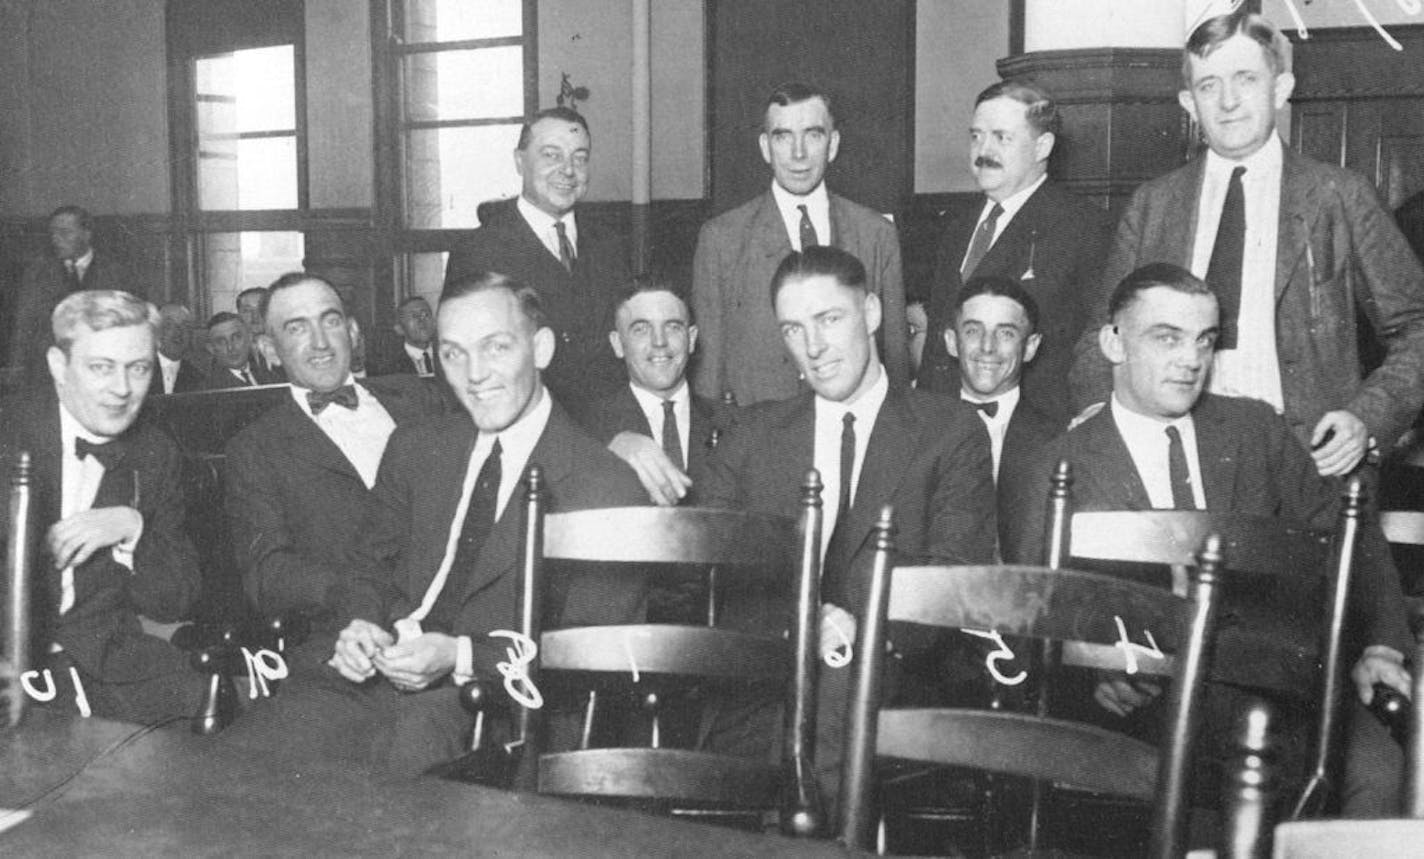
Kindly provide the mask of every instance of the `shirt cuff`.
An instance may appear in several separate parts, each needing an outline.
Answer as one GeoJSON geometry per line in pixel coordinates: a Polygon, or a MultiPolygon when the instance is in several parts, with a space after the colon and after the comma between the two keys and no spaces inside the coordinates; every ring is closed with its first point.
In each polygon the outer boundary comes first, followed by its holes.
{"type": "Polygon", "coordinates": [[[1362,654],[1362,658],[1367,657],[1381,657],[1400,665],[1405,665],[1406,661],[1405,656],[1395,648],[1385,645],[1372,645],[1365,648],[1362,654]]]}
{"type": "Polygon", "coordinates": [[[139,519],[139,525],[132,536],[114,545],[111,550],[111,554],[114,561],[128,569],[131,574],[134,570],[134,555],[138,543],[142,536],[144,528],[144,521],[142,513],[138,513],[139,519]]]}
{"type": "Polygon", "coordinates": [[[470,636],[456,636],[456,643],[457,650],[455,664],[452,674],[453,682],[457,685],[462,685],[474,680],[473,652],[472,643],[470,636]]]}

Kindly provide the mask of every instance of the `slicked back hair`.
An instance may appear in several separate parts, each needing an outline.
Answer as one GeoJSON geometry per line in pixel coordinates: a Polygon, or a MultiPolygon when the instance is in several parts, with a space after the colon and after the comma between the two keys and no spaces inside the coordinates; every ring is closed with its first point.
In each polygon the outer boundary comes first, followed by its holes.
{"type": "Polygon", "coordinates": [[[533,125],[544,119],[555,119],[575,123],[581,127],[591,140],[591,134],[586,120],[578,111],[567,107],[557,106],[541,110],[526,119],[522,124],[516,148],[521,151],[527,148],[531,137],[533,125]]]}
{"type": "Polygon", "coordinates": [[[1216,296],[1208,284],[1185,269],[1173,264],[1157,262],[1140,267],[1124,277],[1114,289],[1109,300],[1109,319],[1116,321],[1120,313],[1136,301],[1142,292],[1155,287],[1164,287],[1187,294],[1216,296]]]}
{"type": "MultiPolygon", "coordinates": [[[[769,113],[769,108],[773,105],[784,107],[817,98],[823,101],[830,126],[827,131],[833,130],[835,126],[834,108],[831,97],[827,92],[812,85],[800,82],[791,81],[778,84],[769,95],[763,109],[763,122],[765,127],[765,118],[769,113]]],[[[763,129],[769,131],[769,127],[763,129]]]]}
{"type": "Polygon", "coordinates": [[[439,298],[439,305],[443,306],[446,302],[482,292],[499,290],[506,291],[516,299],[521,313],[534,330],[548,326],[548,320],[539,295],[534,289],[513,278],[497,272],[474,272],[446,284],[439,298]]]}
{"type": "Polygon", "coordinates": [[[819,276],[830,276],[842,285],[863,293],[868,293],[866,270],[858,258],[851,253],[832,246],[816,245],[799,252],[793,251],[784,258],[774,273],[770,287],[770,297],[773,304],[786,281],[819,276]]]}
{"type": "Polygon", "coordinates": [[[92,216],[86,209],[78,205],[66,204],[55,209],[49,216],[47,223],[51,223],[55,218],[65,215],[73,216],[76,220],[78,226],[85,231],[92,231],[92,216]]]}
{"type": "Polygon", "coordinates": [[[658,273],[645,273],[634,277],[619,293],[610,321],[615,330],[617,314],[627,302],[639,295],[647,293],[665,292],[677,298],[683,306],[689,325],[694,324],[691,305],[685,290],[679,288],[672,278],[658,273]]]}
{"type": "Polygon", "coordinates": [[[1183,88],[1189,91],[1192,87],[1191,68],[1192,57],[1203,59],[1209,56],[1223,43],[1238,34],[1245,35],[1262,47],[1272,72],[1277,75],[1291,70],[1292,48],[1288,39],[1269,21],[1261,15],[1247,12],[1244,5],[1234,12],[1209,18],[1198,26],[1189,36],[1184,48],[1182,63],[1183,88]]]}
{"type": "Polygon", "coordinates": [[[964,305],[972,298],[983,295],[1004,297],[1018,303],[1023,309],[1028,321],[1030,334],[1038,331],[1039,321],[1039,308],[1031,294],[1015,279],[998,276],[973,277],[961,288],[945,328],[957,325],[964,305]]]}
{"type": "Polygon", "coordinates": [[[1008,98],[1023,104],[1025,108],[1027,121],[1038,136],[1047,133],[1059,134],[1061,130],[1061,118],[1056,104],[1046,90],[1030,82],[1007,80],[995,83],[979,93],[975,101],[975,107],[986,101],[998,98],[1008,98]]]}
{"type": "Polygon", "coordinates": [[[51,331],[55,344],[68,356],[81,326],[97,331],[118,327],[146,325],[156,344],[161,317],[155,306],[127,292],[116,290],[81,290],[65,297],[55,308],[51,315],[51,331]]]}
{"type": "Polygon", "coordinates": [[[335,294],[343,315],[346,311],[341,293],[326,279],[317,275],[299,271],[283,273],[271,284],[265,288],[258,287],[247,290],[243,292],[261,291],[262,295],[259,305],[259,315],[262,320],[266,321],[272,297],[277,292],[294,287],[302,283],[313,282],[326,286],[335,294]]]}

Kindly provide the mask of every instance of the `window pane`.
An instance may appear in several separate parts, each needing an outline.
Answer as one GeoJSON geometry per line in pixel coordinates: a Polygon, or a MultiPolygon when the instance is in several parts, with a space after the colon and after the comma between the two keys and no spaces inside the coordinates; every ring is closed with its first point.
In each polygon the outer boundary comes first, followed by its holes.
{"type": "Polygon", "coordinates": [[[419,295],[425,298],[433,308],[437,307],[439,296],[442,290],[448,253],[444,252],[409,253],[402,258],[404,295],[419,295]]]}
{"type": "Polygon", "coordinates": [[[453,41],[516,36],[522,33],[522,14],[523,0],[405,0],[405,39],[410,43],[453,41]]]}
{"type": "Polygon", "coordinates": [[[303,269],[304,237],[301,232],[265,232],[246,232],[210,233],[203,236],[204,279],[211,312],[234,310],[237,293],[251,287],[268,285],[283,273],[303,269]]]}
{"type": "Polygon", "coordinates": [[[295,135],[278,137],[241,139],[228,136],[210,137],[200,141],[198,180],[199,208],[206,211],[228,210],[295,209],[298,203],[296,142],[295,135]]]}
{"type": "Polygon", "coordinates": [[[284,46],[243,50],[232,53],[197,59],[195,71],[196,88],[199,105],[199,132],[211,134],[283,130],[294,130],[296,126],[294,56],[294,46],[284,46]],[[227,105],[226,111],[204,113],[203,104],[214,102],[227,105]],[[204,118],[213,124],[205,127],[204,118]]]}
{"type": "Polygon", "coordinates": [[[514,167],[512,153],[518,140],[519,124],[416,130],[407,133],[405,157],[406,177],[406,227],[413,229],[470,228],[478,225],[476,209],[483,201],[512,196],[520,190],[520,181],[514,167]]]}
{"type": "Polygon", "coordinates": [[[521,116],[523,112],[523,47],[513,46],[496,48],[419,53],[405,56],[403,65],[406,100],[406,119],[411,120],[449,120],[521,116]]]}

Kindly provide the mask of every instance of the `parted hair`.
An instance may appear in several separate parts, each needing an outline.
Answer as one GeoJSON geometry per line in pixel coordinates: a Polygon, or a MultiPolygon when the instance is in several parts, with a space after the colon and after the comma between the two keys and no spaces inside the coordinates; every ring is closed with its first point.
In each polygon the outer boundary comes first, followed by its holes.
{"type": "Polygon", "coordinates": [[[789,280],[820,276],[830,276],[842,285],[864,293],[868,292],[866,269],[856,256],[844,250],[832,246],[816,245],[799,252],[793,251],[784,258],[774,273],[770,287],[770,297],[774,303],[783,285],[789,280]]]}
{"type": "Polygon", "coordinates": [[[446,283],[439,298],[440,306],[452,300],[486,291],[501,290],[508,292],[516,299],[521,313],[535,330],[548,326],[548,320],[539,295],[534,289],[513,278],[498,272],[474,272],[446,283]]]}
{"type": "Polygon", "coordinates": [[[1165,287],[1182,293],[1215,296],[1208,284],[1184,268],[1170,263],[1157,262],[1142,266],[1130,273],[1119,282],[1110,296],[1108,310],[1110,319],[1115,320],[1121,312],[1133,303],[1142,292],[1155,287],[1165,287]]]}
{"type": "Polygon", "coordinates": [[[55,308],[51,315],[51,331],[56,345],[68,356],[81,325],[95,331],[118,327],[146,325],[156,339],[160,320],[158,309],[154,305],[127,292],[116,290],[81,290],[65,297],[55,308]]]}

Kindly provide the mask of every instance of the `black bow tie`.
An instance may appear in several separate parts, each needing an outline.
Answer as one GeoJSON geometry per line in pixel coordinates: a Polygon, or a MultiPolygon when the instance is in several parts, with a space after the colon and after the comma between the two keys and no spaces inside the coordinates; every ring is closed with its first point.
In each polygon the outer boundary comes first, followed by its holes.
{"type": "Polygon", "coordinates": [[[76,437],[75,444],[75,454],[81,461],[89,456],[93,456],[107,472],[112,469],[125,458],[127,450],[123,442],[113,441],[101,444],[93,443],[82,437],[76,437]]]}
{"type": "Polygon", "coordinates": [[[971,406],[981,411],[987,416],[991,418],[995,417],[997,413],[999,405],[998,401],[970,401],[966,400],[971,406]]]}
{"type": "Polygon", "coordinates": [[[354,411],[358,406],[358,397],[354,385],[348,384],[329,392],[308,391],[307,399],[313,415],[318,415],[329,405],[333,403],[354,411]]]}

